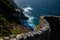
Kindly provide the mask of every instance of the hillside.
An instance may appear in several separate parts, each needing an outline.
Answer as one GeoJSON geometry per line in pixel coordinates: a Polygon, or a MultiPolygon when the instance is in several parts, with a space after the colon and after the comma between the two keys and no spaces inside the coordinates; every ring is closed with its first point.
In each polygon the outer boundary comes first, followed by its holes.
{"type": "MultiPolygon", "coordinates": [[[[23,24],[21,19],[28,19],[27,17],[24,16],[23,11],[22,9],[20,9],[20,8],[18,9],[18,7],[15,4],[13,5],[10,0],[0,0],[0,36],[8,36],[12,34],[15,34],[16,35],[21,33],[30,32],[30,30],[27,28],[25,28],[23,24]],[[20,14],[20,18],[19,18],[19,14],[20,14]],[[14,5],[15,5],[15,6],[14,5]],[[16,7],[15,7],[16,6],[16,7]]],[[[13,1],[12,2],[13,2],[13,1]]]]}

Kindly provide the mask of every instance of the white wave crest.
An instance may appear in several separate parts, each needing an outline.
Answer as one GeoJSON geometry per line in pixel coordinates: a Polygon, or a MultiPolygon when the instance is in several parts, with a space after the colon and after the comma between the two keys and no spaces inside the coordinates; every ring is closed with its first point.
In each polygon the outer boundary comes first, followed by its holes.
{"type": "Polygon", "coordinates": [[[28,23],[28,24],[34,28],[34,26],[35,26],[33,22],[34,18],[31,14],[30,10],[31,11],[34,9],[30,7],[27,7],[22,9],[25,11],[23,12],[25,15],[26,16],[29,18],[28,23]]]}
{"type": "Polygon", "coordinates": [[[27,8],[23,8],[24,12],[29,12],[29,10],[33,10],[33,8],[29,7],[25,7],[27,8]]]}

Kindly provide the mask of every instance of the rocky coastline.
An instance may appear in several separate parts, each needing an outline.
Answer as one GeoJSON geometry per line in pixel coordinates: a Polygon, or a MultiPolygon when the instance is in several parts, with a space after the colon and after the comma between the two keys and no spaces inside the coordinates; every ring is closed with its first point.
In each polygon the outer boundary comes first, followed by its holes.
{"type": "Polygon", "coordinates": [[[23,10],[22,9],[17,7],[17,6],[14,2],[13,0],[0,0],[0,36],[8,36],[12,34],[15,34],[16,35],[21,33],[30,32],[31,30],[27,28],[25,28],[23,24],[21,19],[27,20],[28,18],[23,14],[23,10]],[[19,17],[20,14],[20,19],[19,17]],[[12,33],[12,31],[13,31],[13,32],[12,33]]]}

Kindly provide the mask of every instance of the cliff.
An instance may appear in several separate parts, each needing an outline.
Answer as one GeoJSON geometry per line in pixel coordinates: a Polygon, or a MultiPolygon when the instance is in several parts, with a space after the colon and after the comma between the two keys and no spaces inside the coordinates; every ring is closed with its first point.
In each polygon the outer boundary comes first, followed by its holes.
{"type": "Polygon", "coordinates": [[[16,34],[15,35],[26,32],[30,32],[31,31],[27,28],[25,28],[23,24],[21,19],[28,19],[28,18],[24,16],[23,11],[22,9],[18,8],[16,4],[12,1],[14,0],[0,0],[0,36],[8,36],[12,34],[16,34]],[[20,19],[19,17],[20,14],[20,19]]]}
{"type": "Polygon", "coordinates": [[[44,19],[45,19],[49,22],[51,31],[51,40],[60,40],[60,16],[45,16],[44,19]]]}
{"type": "MultiPolygon", "coordinates": [[[[50,40],[50,31],[49,30],[50,28],[49,27],[50,27],[49,23],[47,22],[47,20],[44,19],[44,17],[41,18],[42,20],[40,20],[40,22],[39,22],[39,29],[36,30],[36,31],[27,32],[27,33],[21,33],[21,34],[17,34],[17,35],[10,35],[10,36],[4,37],[5,40],[50,40]],[[41,25],[41,27],[40,27],[40,23],[42,24],[43,21],[43,25],[41,25]]],[[[13,33],[17,31],[12,31],[13,33]]],[[[13,25],[14,29],[16,29],[13,25]]],[[[18,27],[18,29],[22,29],[18,27]]],[[[21,25],[18,25],[18,26],[21,26],[21,25]]],[[[23,28],[24,30],[26,30],[23,28]]],[[[38,27],[38,26],[37,27],[38,27]]],[[[18,31],[18,30],[17,30],[18,31]]],[[[17,33],[18,33],[18,32],[17,33]]],[[[1,38],[0,39],[1,39],[1,38]]]]}
{"type": "Polygon", "coordinates": [[[49,15],[45,15],[47,16],[42,16],[40,17],[40,21],[38,25],[37,26],[36,30],[45,26],[46,23],[48,25],[49,24],[51,29],[53,30],[51,31],[56,31],[57,33],[56,29],[57,30],[59,31],[60,27],[59,28],[60,24],[60,16],[56,16],[50,15],[52,16],[49,15]],[[58,27],[57,28],[57,26],[58,26],[58,27]]]}
{"type": "MultiPolygon", "coordinates": [[[[55,40],[56,39],[56,40],[60,40],[60,16],[53,16],[53,15],[51,15],[50,16],[48,15],[48,16],[42,16],[40,17],[40,22],[39,22],[39,25],[35,28],[35,30],[38,30],[41,29],[42,27],[47,27],[48,28],[48,26],[49,26],[50,30],[49,30],[50,31],[50,37],[51,37],[51,40],[55,40]],[[48,25],[49,24],[49,25],[48,25]]],[[[48,36],[44,36],[48,38],[48,36]]],[[[43,28],[43,30],[46,30],[43,28]]]]}

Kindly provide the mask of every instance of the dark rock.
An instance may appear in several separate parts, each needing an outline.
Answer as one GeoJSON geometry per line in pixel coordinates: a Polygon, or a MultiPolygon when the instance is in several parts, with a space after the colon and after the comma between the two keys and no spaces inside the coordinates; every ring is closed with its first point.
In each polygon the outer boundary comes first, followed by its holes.
{"type": "Polygon", "coordinates": [[[17,5],[12,1],[14,0],[0,0],[0,14],[4,16],[8,21],[13,22],[13,21],[19,24],[23,24],[21,22],[23,21],[19,19],[23,19],[27,20],[29,18],[27,17],[23,14],[23,10],[22,9],[17,7],[17,5]],[[15,9],[20,9],[20,12],[16,12],[15,9]],[[17,16],[14,16],[15,13],[17,16]],[[12,16],[12,14],[13,14],[13,15],[12,16]],[[19,15],[20,15],[20,16],[19,17],[19,15]]]}
{"type": "Polygon", "coordinates": [[[44,18],[49,22],[51,30],[51,40],[60,40],[60,16],[45,16],[44,18]]]}

